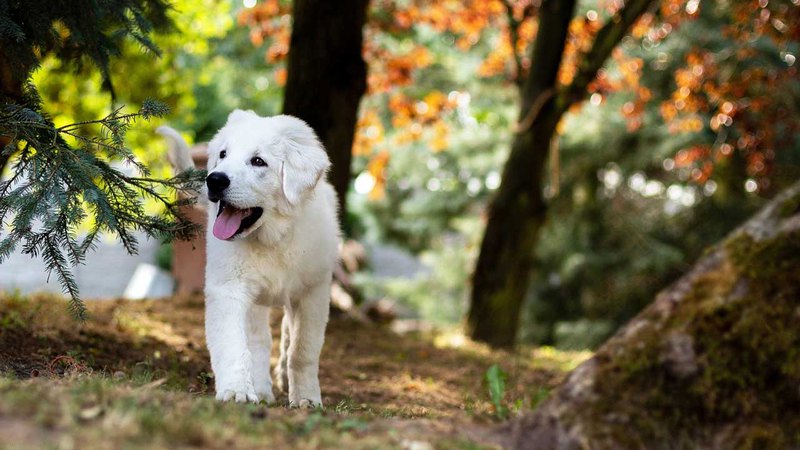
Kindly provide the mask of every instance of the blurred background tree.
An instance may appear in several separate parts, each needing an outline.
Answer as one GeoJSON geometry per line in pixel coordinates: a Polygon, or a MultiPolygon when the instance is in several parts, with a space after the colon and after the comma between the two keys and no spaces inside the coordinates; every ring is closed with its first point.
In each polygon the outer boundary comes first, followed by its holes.
{"type": "MultiPolygon", "coordinates": [[[[792,131],[796,125],[797,85],[786,85],[797,74],[793,58],[797,51],[796,6],[788,2],[761,5],[751,2],[702,8],[693,2],[665,2],[643,15],[587,88],[589,103],[571,109],[557,127],[559,137],[542,188],[549,210],[542,238],[536,244],[534,279],[521,312],[522,336],[529,341],[580,347],[595,345],[649,301],[654,292],[686,269],[686,263],[736,224],[774,191],[762,190],[762,180],[778,189],[797,177],[797,142],[792,131]],[[713,106],[688,110],[681,95],[703,96],[705,81],[725,87],[732,97],[714,99],[713,106]],[[704,48],[708,64],[728,68],[707,73],[702,82],[687,86],[685,72],[700,72],[689,53],[704,48]],[[778,148],[741,146],[774,122],[782,133],[778,148]],[[757,128],[734,119],[728,126],[716,127],[727,101],[742,105],[742,113],[761,123],[757,128]],[[723,142],[716,136],[740,125],[752,135],[742,140],[727,133],[723,142]],[[772,164],[749,166],[758,153],[777,157],[772,164]],[[704,158],[690,158],[698,145],[717,147],[704,158]],[[764,84],[750,83],[756,81],[742,67],[762,73],[764,84]],[[729,30],[756,30],[740,41],[729,30]],[[764,105],[770,116],[747,106],[752,102],[764,105]],[[696,174],[714,167],[708,182],[696,174]],[[732,49],[748,49],[737,59],[729,56],[732,49]],[[690,114],[669,116],[670,106],[690,114]],[[782,99],[770,100],[775,93],[788,94],[782,99]],[[611,194],[606,181],[617,187],[611,194]]],[[[355,182],[356,199],[367,237],[390,240],[420,253],[433,269],[411,284],[398,280],[365,282],[375,293],[396,296],[442,320],[457,321],[466,306],[466,286],[480,237],[482,205],[498,185],[512,123],[517,67],[530,64],[526,43],[509,52],[510,27],[504,4],[481,7],[448,3],[388,10],[375,5],[373,15],[397,26],[367,42],[399,42],[402,54],[416,62],[400,70],[408,84],[390,84],[383,115],[370,113],[371,101],[380,104],[380,95],[372,92],[365,101],[355,151],[364,167],[355,182]],[[454,104],[451,108],[434,109],[429,81],[454,104]],[[480,24],[474,35],[462,30],[465,16],[480,24]],[[444,147],[435,131],[445,129],[444,147]]],[[[570,83],[580,55],[610,12],[589,1],[580,5],[572,22],[560,83],[570,83]]],[[[519,40],[535,36],[536,12],[523,1],[513,6],[519,40]]],[[[387,65],[368,58],[371,69],[387,65]]]]}
{"type": "Polygon", "coordinates": [[[488,219],[473,277],[468,325],[471,338],[496,346],[509,347],[515,345],[522,305],[528,290],[534,260],[533,251],[546,216],[546,205],[543,197],[545,164],[557,126],[565,112],[573,105],[582,101],[589,85],[628,29],[653,2],[647,0],[631,1],[612,12],[605,25],[597,31],[591,44],[580,42],[577,46],[579,53],[577,67],[570,67],[570,61],[562,62],[565,56],[571,56],[566,49],[568,33],[575,9],[575,1],[548,1],[540,6],[537,36],[531,51],[532,66],[523,85],[521,107],[511,152],[503,170],[503,177],[497,193],[488,204],[488,219]],[[570,81],[558,80],[559,73],[569,72],[570,81]]]}
{"type": "MultiPolygon", "coordinates": [[[[786,1],[762,5],[752,1],[703,7],[696,2],[662,2],[638,21],[587,89],[590,102],[571,109],[556,129],[559,137],[542,186],[550,217],[536,245],[534,279],[521,314],[523,338],[537,342],[576,346],[594,345],[643,306],[656,290],[683,271],[686,263],[797,174],[796,109],[796,85],[786,85],[797,74],[793,59],[797,51],[796,5],[786,1]],[[709,106],[687,108],[685,96],[700,97],[712,85],[724,86],[729,98],[716,97],[709,106]],[[775,123],[782,137],[756,149],[758,130],[775,123]],[[702,51],[708,64],[725,70],[698,68],[692,52],[702,51]],[[719,116],[737,103],[742,120],[719,116]],[[698,159],[696,145],[716,148],[698,159]],[[688,86],[686,73],[706,74],[688,86]],[[735,130],[751,130],[743,140],[731,133],[735,130]],[[760,153],[769,158],[770,164],[758,164],[760,153]],[[577,274],[593,273],[593,283],[577,274]],[[787,93],[782,99],[769,99],[775,93],[787,93]],[[618,187],[611,196],[606,181],[618,187]],[[763,110],[750,107],[751,102],[762,105],[763,110]],[[698,173],[709,174],[708,184],[698,173]],[[742,54],[732,59],[734,48],[742,54]]],[[[356,175],[351,201],[366,239],[393,242],[420,254],[432,269],[419,275],[417,281],[361,279],[372,294],[396,297],[441,321],[458,321],[467,306],[465,289],[480,239],[482,207],[500,183],[499,169],[507,155],[519,74],[531,65],[527,47],[536,33],[537,10],[526,2],[511,3],[512,22],[502,2],[440,2],[436,4],[379,2],[373,4],[365,33],[370,82],[356,138],[356,175]],[[512,25],[516,27],[517,45],[510,46],[512,25]]],[[[580,3],[571,26],[560,83],[570,83],[579,58],[616,4],[580,3]]]]}
{"type": "MultiPolygon", "coordinates": [[[[519,285],[518,312],[504,315],[506,321],[519,320],[518,338],[526,342],[571,347],[594,346],[644,306],[659,289],[684,272],[696,256],[799,174],[797,54],[799,45],[798,6],[788,0],[705,3],[689,0],[662,0],[640,16],[580,94],[588,100],[568,109],[554,127],[555,138],[535,154],[541,171],[539,191],[544,220],[537,239],[530,243],[531,269],[518,272],[530,282],[519,285]]],[[[368,269],[352,277],[370,299],[390,297],[422,318],[446,325],[458,325],[469,309],[469,288],[488,215],[488,204],[496,197],[511,150],[525,80],[537,63],[532,58],[543,10],[531,1],[406,1],[374,0],[368,5],[363,32],[363,57],[369,69],[356,123],[346,216],[348,234],[374,247],[392,245],[409,252],[424,265],[412,278],[375,276],[368,269]]],[[[135,43],[123,44],[120,57],[109,66],[118,102],[139,106],[148,95],[163,99],[174,111],[168,120],[195,141],[208,140],[233,108],[253,109],[264,116],[281,112],[292,29],[292,2],[275,0],[177,2],[166,13],[178,32],[152,34],[152,41],[164,51],[161,59],[153,60],[135,43]]],[[[57,125],[102,117],[110,99],[97,72],[63,65],[57,58],[46,57],[33,77],[57,125]]],[[[598,32],[623,3],[578,1],[567,31],[556,87],[573,85],[598,32]]],[[[162,141],[151,138],[156,121],[130,129],[129,146],[159,176],[168,176],[162,141]]],[[[525,254],[520,240],[510,240],[513,253],[525,254]]],[[[511,221],[523,217],[512,208],[511,221]]]]}
{"type": "Polygon", "coordinates": [[[354,0],[332,3],[325,0],[295,0],[292,5],[292,30],[283,108],[283,113],[295,116],[304,120],[315,130],[330,157],[332,165],[328,178],[338,194],[341,210],[346,212],[346,201],[351,175],[352,148],[359,104],[366,89],[367,68],[362,56],[362,29],[365,23],[368,0],[354,0]]]}
{"type": "Polygon", "coordinates": [[[542,270],[536,272],[527,304],[527,319],[522,331],[524,340],[570,347],[594,346],[651,301],[653,293],[675,280],[711,243],[720,239],[764,202],[799,178],[800,144],[797,139],[798,89],[794,56],[798,50],[797,7],[789,2],[777,2],[763,8],[752,2],[701,7],[694,3],[665,3],[656,14],[645,16],[602,73],[588,104],[577,114],[567,118],[559,145],[561,162],[557,180],[551,179],[550,219],[543,230],[536,254],[542,270]]]}

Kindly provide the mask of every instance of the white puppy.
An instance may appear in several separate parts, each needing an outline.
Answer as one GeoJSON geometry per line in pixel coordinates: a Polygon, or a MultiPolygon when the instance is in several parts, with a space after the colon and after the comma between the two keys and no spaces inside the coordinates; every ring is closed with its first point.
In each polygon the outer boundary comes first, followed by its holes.
{"type": "MultiPolygon", "coordinates": [[[[271,334],[269,327],[270,306],[284,307],[279,363],[275,370],[278,387],[288,394],[291,406],[321,406],[321,393],[318,378],[319,359],[328,318],[332,273],[338,257],[339,234],[336,193],[324,177],[331,163],[313,131],[303,120],[288,116],[261,117],[251,111],[234,110],[229,116],[226,124],[209,143],[208,176],[206,180],[209,203],[205,284],[206,304],[206,337],[216,384],[216,399],[243,402],[274,401],[270,371],[271,334]]],[[[158,131],[176,142],[171,159],[182,171],[192,166],[187,145],[174,130],[162,126],[158,131]]]]}

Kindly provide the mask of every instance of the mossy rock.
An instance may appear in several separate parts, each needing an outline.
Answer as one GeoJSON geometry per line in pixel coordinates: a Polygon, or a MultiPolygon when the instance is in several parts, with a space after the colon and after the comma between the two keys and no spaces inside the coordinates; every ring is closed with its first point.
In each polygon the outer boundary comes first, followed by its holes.
{"type": "Polygon", "coordinates": [[[800,448],[800,211],[794,203],[800,196],[800,184],[780,196],[703,257],[690,272],[658,295],[654,303],[611,338],[592,358],[577,369],[537,411],[503,428],[509,447],[540,448],[665,448],[773,449],[800,448]]]}

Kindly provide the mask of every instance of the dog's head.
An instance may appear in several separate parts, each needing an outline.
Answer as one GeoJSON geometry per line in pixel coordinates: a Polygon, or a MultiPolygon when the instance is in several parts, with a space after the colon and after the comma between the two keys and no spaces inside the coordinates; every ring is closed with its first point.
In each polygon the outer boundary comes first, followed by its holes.
{"type": "Polygon", "coordinates": [[[251,111],[234,110],[229,116],[226,124],[210,142],[208,148],[209,154],[207,183],[209,200],[217,205],[210,208],[217,215],[213,227],[214,236],[224,241],[247,237],[265,221],[265,212],[275,214],[288,212],[300,205],[324,175],[330,164],[328,157],[313,130],[302,120],[289,116],[261,117],[251,111]]]}

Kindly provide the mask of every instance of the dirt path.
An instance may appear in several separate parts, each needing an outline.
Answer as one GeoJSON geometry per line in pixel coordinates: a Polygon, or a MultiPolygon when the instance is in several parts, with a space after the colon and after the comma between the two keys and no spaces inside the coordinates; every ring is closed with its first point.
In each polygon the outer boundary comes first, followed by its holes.
{"type": "MultiPolygon", "coordinates": [[[[318,421],[312,428],[333,428],[337,437],[352,431],[336,428],[348,420],[370,422],[359,431],[368,435],[395,436],[390,447],[425,430],[436,435],[485,442],[480,431],[496,422],[494,407],[488,397],[483,375],[492,364],[498,364],[510,375],[504,401],[515,410],[528,410],[562,379],[566,372],[589,355],[542,350],[522,350],[516,356],[505,352],[491,352],[456,335],[398,335],[385,328],[335,315],[329,325],[320,371],[326,413],[289,411],[281,406],[286,399],[279,396],[277,405],[263,409],[263,414],[299,422],[318,421]]],[[[67,317],[64,300],[48,297],[26,298],[0,297],[0,369],[6,394],[22,389],[41,390],[46,398],[51,391],[71,392],[91,380],[109,384],[106,397],[132,395],[129,390],[142,388],[173,399],[173,405],[187,404],[190,409],[204,403],[226,412],[236,405],[219,407],[209,399],[213,387],[203,337],[203,306],[200,298],[176,298],[170,301],[138,302],[119,301],[90,303],[91,319],[82,325],[67,317]]],[[[0,436],[28,436],[32,425],[23,415],[7,411],[16,405],[3,403],[10,395],[0,398],[0,436]]],[[[39,416],[58,406],[43,404],[32,413],[39,416]]],[[[273,318],[273,332],[278,332],[279,312],[273,318]]],[[[51,434],[59,430],[43,427],[51,434]]],[[[199,446],[214,446],[206,442],[199,446]]]]}

